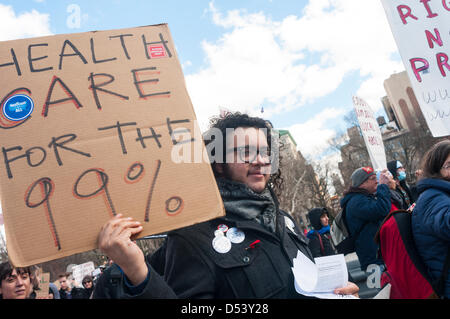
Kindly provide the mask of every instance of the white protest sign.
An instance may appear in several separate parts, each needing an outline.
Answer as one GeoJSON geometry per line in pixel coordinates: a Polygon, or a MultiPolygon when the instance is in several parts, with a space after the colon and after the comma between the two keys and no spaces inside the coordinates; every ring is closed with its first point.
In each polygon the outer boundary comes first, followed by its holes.
{"type": "Polygon", "coordinates": [[[355,110],[357,117],[372,164],[374,170],[381,170],[387,168],[385,151],[381,133],[378,123],[376,120],[374,113],[368,104],[361,98],[354,96],[352,99],[355,110]]]}
{"type": "Polygon", "coordinates": [[[91,275],[92,273],[95,269],[94,263],[91,261],[89,262],[74,266],[72,270],[72,274],[74,279],[77,284],[81,284],[83,279],[86,275],[91,275]]]}
{"type": "Polygon", "coordinates": [[[450,69],[449,57],[450,41],[448,34],[450,27],[450,0],[416,0],[412,1],[400,0],[382,0],[383,5],[402,59],[421,109],[432,135],[436,137],[450,135],[450,81],[449,77],[450,69]]]}

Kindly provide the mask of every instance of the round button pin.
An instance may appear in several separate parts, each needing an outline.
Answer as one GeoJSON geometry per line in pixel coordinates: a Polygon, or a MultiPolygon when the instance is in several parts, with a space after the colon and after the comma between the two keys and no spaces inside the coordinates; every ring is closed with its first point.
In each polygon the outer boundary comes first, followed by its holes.
{"type": "Polygon", "coordinates": [[[243,242],[245,238],[245,236],[244,232],[234,226],[227,231],[226,236],[232,243],[237,244],[243,242]]]}
{"type": "Polygon", "coordinates": [[[224,235],[223,231],[219,230],[216,230],[214,233],[214,235],[215,237],[224,236],[224,235]]]}
{"type": "Polygon", "coordinates": [[[218,227],[218,230],[222,231],[223,233],[227,232],[229,228],[228,226],[224,224],[220,224],[218,227]]]}
{"type": "Polygon", "coordinates": [[[231,246],[231,242],[227,237],[223,236],[217,236],[219,237],[215,237],[212,242],[212,245],[215,251],[219,253],[226,253],[230,251],[232,244],[231,246]]]}
{"type": "Polygon", "coordinates": [[[3,114],[8,120],[15,121],[20,121],[25,119],[29,117],[33,111],[34,107],[34,103],[32,99],[28,96],[24,94],[16,94],[7,99],[3,105],[2,103],[2,110],[3,114]]]}

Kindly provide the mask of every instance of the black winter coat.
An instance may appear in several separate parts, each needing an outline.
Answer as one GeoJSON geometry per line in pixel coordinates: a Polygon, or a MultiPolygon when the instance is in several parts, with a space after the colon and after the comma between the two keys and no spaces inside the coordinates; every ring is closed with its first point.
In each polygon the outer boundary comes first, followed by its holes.
{"type": "Polygon", "coordinates": [[[70,292],[71,293],[66,293],[68,292],[62,289],[59,290],[60,295],[60,299],[83,299],[83,292],[84,288],[81,288],[73,287],[70,292]]]}
{"type": "Polygon", "coordinates": [[[391,198],[391,202],[399,209],[408,209],[409,206],[407,204],[400,190],[394,190],[390,189],[391,198]]]}
{"type": "Polygon", "coordinates": [[[377,257],[378,247],[374,240],[375,235],[378,230],[381,223],[388,214],[391,207],[391,198],[390,191],[387,185],[381,184],[377,187],[376,196],[367,192],[363,189],[354,188],[347,192],[341,202],[341,207],[346,206],[346,220],[349,231],[351,235],[356,237],[355,242],[356,252],[363,271],[365,271],[370,264],[384,265],[383,259],[377,257]]]}
{"type": "Polygon", "coordinates": [[[309,242],[308,246],[314,258],[319,257],[332,255],[336,254],[331,238],[329,231],[322,233],[325,229],[321,223],[320,219],[322,215],[327,214],[328,216],[328,212],[322,208],[315,208],[308,212],[308,217],[313,228],[307,235],[309,242]]]}
{"type": "Polygon", "coordinates": [[[308,236],[309,241],[309,245],[308,246],[314,258],[319,257],[327,256],[336,254],[336,252],[332,244],[331,237],[329,232],[322,234],[320,234],[317,232],[314,233],[308,236]]]}
{"type": "MultiPolygon", "coordinates": [[[[147,259],[150,270],[150,278],[145,288],[136,298],[230,298],[305,298],[295,291],[293,274],[291,269],[293,260],[299,250],[312,260],[313,258],[307,246],[307,239],[303,236],[293,220],[287,213],[277,212],[277,234],[271,232],[255,221],[243,219],[235,215],[229,214],[225,217],[170,232],[165,243],[154,255],[147,259]],[[226,253],[219,253],[213,247],[212,242],[215,237],[214,233],[221,224],[231,227],[236,227],[244,232],[245,238],[243,242],[236,244],[232,244],[231,250],[226,253]],[[164,285],[164,279],[168,285],[164,285]]],[[[116,280],[111,280],[111,271],[118,267],[110,267],[98,281],[94,294],[94,298],[128,298],[132,297],[127,291],[120,273],[116,271],[116,280]]]]}
{"type": "Polygon", "coordinates": [[[76,294],[72,293],[72,299],[89,299],[91,295],[93,290],[95,290],[92,288],[88,289],[84,288],[77,288],[77,292],[75,293],[76,294]]]}

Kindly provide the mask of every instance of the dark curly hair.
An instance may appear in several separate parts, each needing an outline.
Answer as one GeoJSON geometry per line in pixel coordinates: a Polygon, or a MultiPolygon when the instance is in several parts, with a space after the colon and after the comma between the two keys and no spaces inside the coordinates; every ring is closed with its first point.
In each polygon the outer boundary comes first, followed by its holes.
{"type": "MultiPolygon", "coordinates": [[[[229,112],[223,116],[214,117],[210,119],[210,130],[215,129],[219,129],[221,132],[224,140],[228,129],[247,128],[251,127],[265,129],[267,140],[272,156],[277,156],[280,163],[281,157],[279,150],[280,142],[276,134],[274,134],[273,126],[271,122],[258,117],[252,117],[247,114],[236,112],[229,112]]],[[[269,187],[279,196],[283,186],[283,179],[281,175],[281,171],[279,165],[276,172],[272,174],[268,182],[269,187]]],[[[216,137],[214,135],[210,136],[204,134],[205,146],[214,141],[216,137]]],[[[215,161],[211,160],[212,168],[215,176],[218,177],[218,173],[215,168],[215,161]]],[[[223,146],[222,154],[226,154],[226,143],[221,143],[223,146]]],[[[213,150],[211,156],[215,156],[214,152],[213,150]]]]}

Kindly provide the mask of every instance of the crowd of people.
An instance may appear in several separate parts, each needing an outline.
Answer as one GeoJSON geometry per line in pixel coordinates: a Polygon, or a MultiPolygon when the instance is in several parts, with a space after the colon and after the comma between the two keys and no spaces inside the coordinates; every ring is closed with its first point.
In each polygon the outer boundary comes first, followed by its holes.
{"type": "Polygon", "coordinates": [[[94,289],[94,277],[90,275],[83,276],[82,287],[77,287],[72,278],[72,274],[68,273],[59,274],[57,284],[50,282],[48,284],[48,292],[42,291],[41,280],[41,272],[40,268],[36,266],[24,267],[15,267],[9,262],[0,263],[0,299],[89,299],[94,289]]]}
{"type": "MultiPolygon", "coordinates": [[[[211,128],[222,131],[224,161],[212,160],[211,165],[226,212],[225,216],[181,229],[170,231],[163,245],[151,255],[145,255],[131,238],[143,230],[140,222],[119,214],[108,221],[102,228],[98,236],[98,246],[115,263],[104,271],[93,288],[91,276],[83,278],[83,288],[68,288],[66,274],[60,277],[59,298],[190,298],[310,298],[295,292],[292,262],[299,251],[312,261],[317,257],[337,254],[330,237],[329,213],[326,208],[315,208],[308,213],[312,229],[306,236],[291,215],[279,208],[278,196],[283,190],[281,169],[274,171],[271,160],[272,125],[267,120],[238,113],[230,113],[211,122],[211,128]]],[[[350,232],[355,238],[356,253],[363,271],[372,263],[383,267],[383,260],[377,254],[378,247],[373,239],[383,219],[394,209],[411,209],[412,215],[414,236],[419,251],[433,278],[437,278],[441,275],[445,258],[450,242],[450,140],[445,140],[434,145],[424,157],[420,179],[412,191],[406,183],[405,169],[397,159],[389,162],[386,169],[378,173],[368,166],[358,168],[351,176],[350,187],[343,195],[341,206],[346,212],[346,221],[350,232]]],[[[32,280],[35,276],[29,268],[17,268],[3,264],[0,273],[2,298],[29,297],[33,289],[32,280]]],[[[337,289],[333,293],[358,296],[359,287],[351,282],[337,289]]],[[[443,297],[450,298],[450,279],[446,279],[443,297]]],[[[205,140],[205,145],[215,141],[212,135],[205,140]]],[[[55,298],[56,292],[52,290],[48,293],[55,298]]]]}

